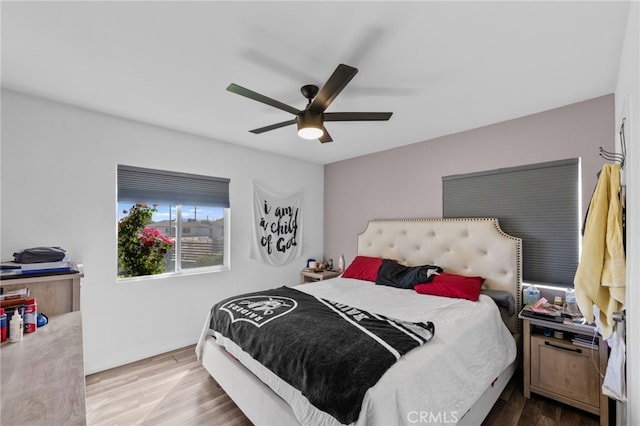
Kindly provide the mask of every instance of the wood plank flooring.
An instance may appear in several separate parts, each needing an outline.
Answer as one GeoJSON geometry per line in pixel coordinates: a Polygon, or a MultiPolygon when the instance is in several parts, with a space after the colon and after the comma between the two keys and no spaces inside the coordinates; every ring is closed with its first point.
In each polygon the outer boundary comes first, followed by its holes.
{"type": "Polygon", "coordinates": [[[525,399],[523,392],[523,373],[519,370],[515,374],[502,393],[500,397],[481,426],[586,426],[600,426],[599,417],[572,407],[538,395],[532,394],[530,399],[525,399]]]}
{"type": "MultiPolygon", "coordinates": [[[[184,348],[92,375],[86,376],[87,408],[87,422],[89,426],[146,425],[190,425],[251,426],[250,422],[221,388],[210,376],[195,357],[194,346],[184,348]]],[[[482,426],[530,426],[597,426],[599,422],[596,416],[536,395],[527,400],[523,397],[522,374],[517,372],[484,422],[482,426]]]]}
{"type": "Polygon", "coordinates": [[[102,372],[86,376],[87,410],[87,424],[111,426],[120,425],[201,425],[248,426],[252,424],[196,359],[194,345],[181,349],[102,372]]]}

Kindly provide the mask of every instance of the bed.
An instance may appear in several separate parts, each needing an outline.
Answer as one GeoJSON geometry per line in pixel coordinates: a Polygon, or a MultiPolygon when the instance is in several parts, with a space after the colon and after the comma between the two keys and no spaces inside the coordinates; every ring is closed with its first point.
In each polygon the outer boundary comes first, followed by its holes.
{"type": "MultiPolygon", "coordinates": [[[[405,266],[434,265],[443,268],[445,273],[471,277],[478,276],[484,279],[482,293],[475,302],[464,299],[419,294],[412,290],[393,288],[361,279],[340,277],[329,280],[294,286],[292,291],[300,292],[320,300],[330,300],[338,306],[352,306],[390,318],[398,318],[412,322],[433,322],[436,330],[428,342],[410,351],[396,361],[364,395],[357,417],[346,424],[363,425],[411,424],[419,423],[477,425],[485,418],[516,369],[518,360],[519,325],[516,314],[520,308],[521,260],[521,240],[503,233],[496,218],[474,218],[470,219],[412,219],[372,220],[358,238],[358,257],[390,259],[405,266]],[[505,294],[510,298],[512,307],[502,303],[505,294]]],[[[208,313],[196,351],[205,368],[255,425],[344,424],[311,403],[300,391],[279,377],[225,336],[210,329],[211,313],[208,313]]]]}

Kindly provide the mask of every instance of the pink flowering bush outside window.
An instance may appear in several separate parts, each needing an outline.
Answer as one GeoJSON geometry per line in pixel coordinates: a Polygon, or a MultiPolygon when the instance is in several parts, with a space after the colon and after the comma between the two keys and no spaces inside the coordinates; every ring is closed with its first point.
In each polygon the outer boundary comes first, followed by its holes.
{"type": "Polygon", "coordinates": [[[174,240],[168,237],[158,230],[147,226],[151,221],[153,213],[158,210],[154,207],[150,207],[142,203],[138,203],[130,208],[128,212],[124,211],[127,215],[118,222],[118,263],[120,274],[124,276],[139,276],[159,274],[165,272],[167,255],[171,250],[174,244],[174,240]]]}

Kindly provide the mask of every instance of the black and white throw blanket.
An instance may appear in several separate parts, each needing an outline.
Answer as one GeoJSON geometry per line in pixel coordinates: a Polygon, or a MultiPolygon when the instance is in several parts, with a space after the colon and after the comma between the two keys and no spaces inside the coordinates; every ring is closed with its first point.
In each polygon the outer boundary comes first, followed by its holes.
{"type": "Polygon", "coordinates": [[[356,308],[316,297],[289,287],[272,289],[233,297],[216,304],[212,309],[210,325],[211,329],[234,341],[238,346],[282,379],[297,389],[317,408],[330,414],[342,423],[349,424],[357,420],[365,394],[399,358],[413,349],[431,340],[434,334],[434,323],[413,323],[392,319],[356,308]]]}

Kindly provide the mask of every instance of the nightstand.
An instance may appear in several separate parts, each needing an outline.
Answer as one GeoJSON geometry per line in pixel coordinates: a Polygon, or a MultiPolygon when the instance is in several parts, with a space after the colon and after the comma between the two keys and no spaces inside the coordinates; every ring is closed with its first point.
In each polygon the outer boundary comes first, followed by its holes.
{"type": "Polygon", "coordinates": [[[524,337],[523,342],[524,398],[530,398],[532,392],[564,403],[600,416],[600,424],[604,426],[608,425],[608,397],[601,392],[602,383],[608,360],[608,350],[607,345],[600,335],[596,335],[593,347],[589,347],[595,332],[595,326],[568,322],[559,323],[548,320],[528,317],[520,313],[519,318],[523,320],[524,337]],[[590,336],[587,343],[573,342],[576,335],[590,336]],[[559,333],[563,334],[561,339],[559,333]]]}
{"type": "Polygon", "coordinates": [[[337,277],[342,273],[338,271],[332,271],[328,270],[322,271],[317,272],[308,270],[301,270],[301,283],[306,283],[320,281],[337,277]]]}

